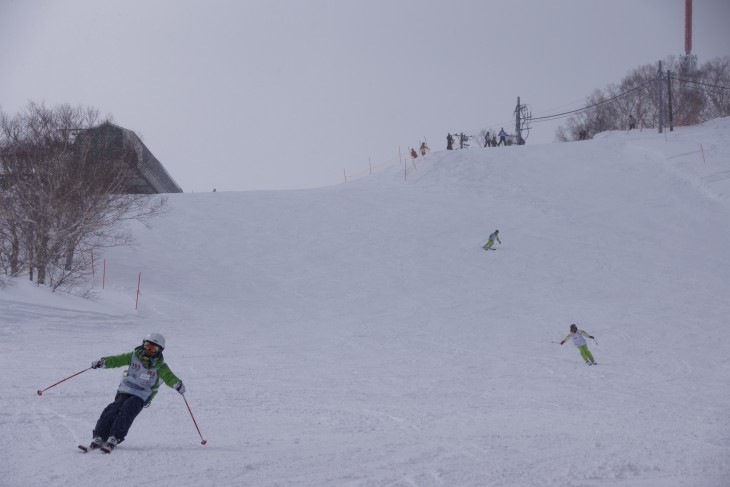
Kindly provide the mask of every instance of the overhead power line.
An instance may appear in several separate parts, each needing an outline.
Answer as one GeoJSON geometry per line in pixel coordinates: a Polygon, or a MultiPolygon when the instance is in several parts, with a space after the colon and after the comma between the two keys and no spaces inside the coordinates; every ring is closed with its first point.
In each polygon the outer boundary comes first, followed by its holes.
{"type": "Polygon", "coordinates": [[[536,117],[532,118],[532,121],[549,121],[561,118],[577,113],[591,109],[604,104],[609,103],[627,95],[647,85],[655,82],[654,80],[650,80],[627,91],[619,94],[609,99],[590,105],[578,109],[560,113],[541,117],[536,117]]]}
{"type": "Polygon", "coordinates": [[[730,87],[726,86],[714,85],[700,82],[688,79],[681,78],[674,76],[669,76],[674,80],[686,83],[699,85],[717,89],[722,90],[726,90],[730,91],[730,87]]]}

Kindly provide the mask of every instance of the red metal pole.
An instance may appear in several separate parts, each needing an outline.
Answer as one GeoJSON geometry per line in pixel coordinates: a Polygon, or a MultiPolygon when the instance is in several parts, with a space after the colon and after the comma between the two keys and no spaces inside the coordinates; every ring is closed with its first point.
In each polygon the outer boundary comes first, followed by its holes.
{"type": "Polygon", "coordinates": [[[138,281],[138,285],[136,301],[135,309],[139,308],[138,307],[139,296],[140,290],[141,276],[141,272],[139,272],[138,281]]]}
{"type": "Polygon", "coordinates": [[[685,0],[685,51],[686,55],[690,55],[692,47],[692,0],[685,0]]]}
{"type": "Polygon", "coordinates": [[[183,393],[183,396],[184,400],[192,419],[201,439],[201,444],[204,445],[207,443],[207,440],[203,439],[202,435],[195,419],[188,403],[183,393]]]}
{"type": "Polygon", "coordinates": [[[80,371],[55,383],[50,386],[46,387],[46,388],[41,390],[39,389],[36,393],[40,396],[45,391],[61,383],[78,375],[86,371],[91,369],[91,367],[88,368],[80,371]]]}

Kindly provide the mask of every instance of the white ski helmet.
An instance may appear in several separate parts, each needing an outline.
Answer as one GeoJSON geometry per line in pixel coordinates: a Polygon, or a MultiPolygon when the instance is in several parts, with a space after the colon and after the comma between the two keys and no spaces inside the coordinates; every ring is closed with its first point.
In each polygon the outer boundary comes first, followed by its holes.
{"type": "Polygon", "coordinates": [[[144,341],[150,342],[155,344],[159,346],[162,350],[163,349],[165,348],[165,339],[163,335],[159,333],[150,333],[145,337],[144,341]]]}

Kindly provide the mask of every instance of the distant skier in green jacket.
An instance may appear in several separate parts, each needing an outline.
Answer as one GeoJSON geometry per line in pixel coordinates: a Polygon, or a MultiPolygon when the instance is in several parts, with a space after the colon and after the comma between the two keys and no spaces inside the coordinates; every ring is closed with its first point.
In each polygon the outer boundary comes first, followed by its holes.
{"type": "Polygon", "coordinates": [[[570,337],[578,349],[582,357],[588,365],[597,365],[591,353],[588,349],[584,336],[594,340],[594,337],[583,330],[578,328],[576,324],[570,324],[570,332],[560,343],[562,346],[570,337]]]}
{"type": "Polygon", "coordinates": [[[484,250],[490,250],[493,245],[495,240],[501,244],[501,240],[499,238],[499,230],[495,230],[489,237],[487,242],[486,243],[483,247],[484,250]]]}
{"type": "Polygon", "coordinates": [[[93,439],[89,447],[90,451],[99,448],[108,453],[124,440],[134,420],[144,407],[149,406],[162,382],[184,395],[186,389],[181,380],[173,373],[165,362],[162,353],[165,346],[165,337],[158,333],[150,333],[145,338],[142,344],[129,353],[104,357],[92,362],[92,369],[127,367],[114,400],[102,412],[93,431],[93,439]]]}

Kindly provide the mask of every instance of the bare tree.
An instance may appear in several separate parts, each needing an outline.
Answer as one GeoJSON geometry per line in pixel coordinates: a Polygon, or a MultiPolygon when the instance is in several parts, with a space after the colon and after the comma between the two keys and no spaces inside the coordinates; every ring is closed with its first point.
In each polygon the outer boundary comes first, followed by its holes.
{"type": "MultiPolygon", "coordinates": [[[[581,131],[586,130],[592,134],[607,130],[626,130],[629,114],[635,118],[639,128],[656,128],[658,123],[659,105],[657,93],[657,66],[648,63],[634,70],[622,80],[619,85],[609,85],[605,90],[596,90],[586,101],[586,109],[568,118],[565,126],[560,126],[556,132],[556,140],[561,141],[578,140],[581,131]]],[[[662,64],[672,73],[672,79],[680,79],[673,90],[673,108],[675,125],[697,124],[718,116],[730,116],[730,57],[719,58],[709,62],[690,74],[682,72],[680,64],[675,57],[671,56],[662,64]]],[[[664,110],[668,112],[668,97],[664,97],[664,110]]],[[[661,89],[666,89],[663,83],[661,89]]]]}
{"type": "Polygon", "coordinates": [[[21,221],[14,199],[14,194],[10,191],[3,191],[0,194],[0,269],[7,275],[16,276],[20,273],[22,264],[20,223],[21,221]]]}
{"type": "Polygon", "coordinates": [[[56,289],[63,286],[71,289],[91,271],[91,260],[79,255],[81,250],[91,253],[96,249],[130,243],[131,237],[124,224],[126,220],[133,219],[145,222],[165,211],[165,197],[134,194],[126,194],[126,185],[131,169],[128,165],[102,163],[92,154],[93,140],[86,132],[97,123],[98,113],[95,109],[63,105],[52,108],[32,102],[13,119],[4,115],[0,118],[0,173],[5,195],[0,201],[0,237],[4,240],[0,250],[5,256],[7,272],[15,275],[22,265],[28,269],[30,279],[56,289]]]}
{"type": "Polygon", "coordinates": [[[718,58],[704,64],[701,69],[701,74],[698,81],[702,83],[701,87],[705,88],[705,93],[707,100],[704,110],[700,115],[701,119],[706,120],[714,118],[730,116],[730,57],[718,58]]]}

